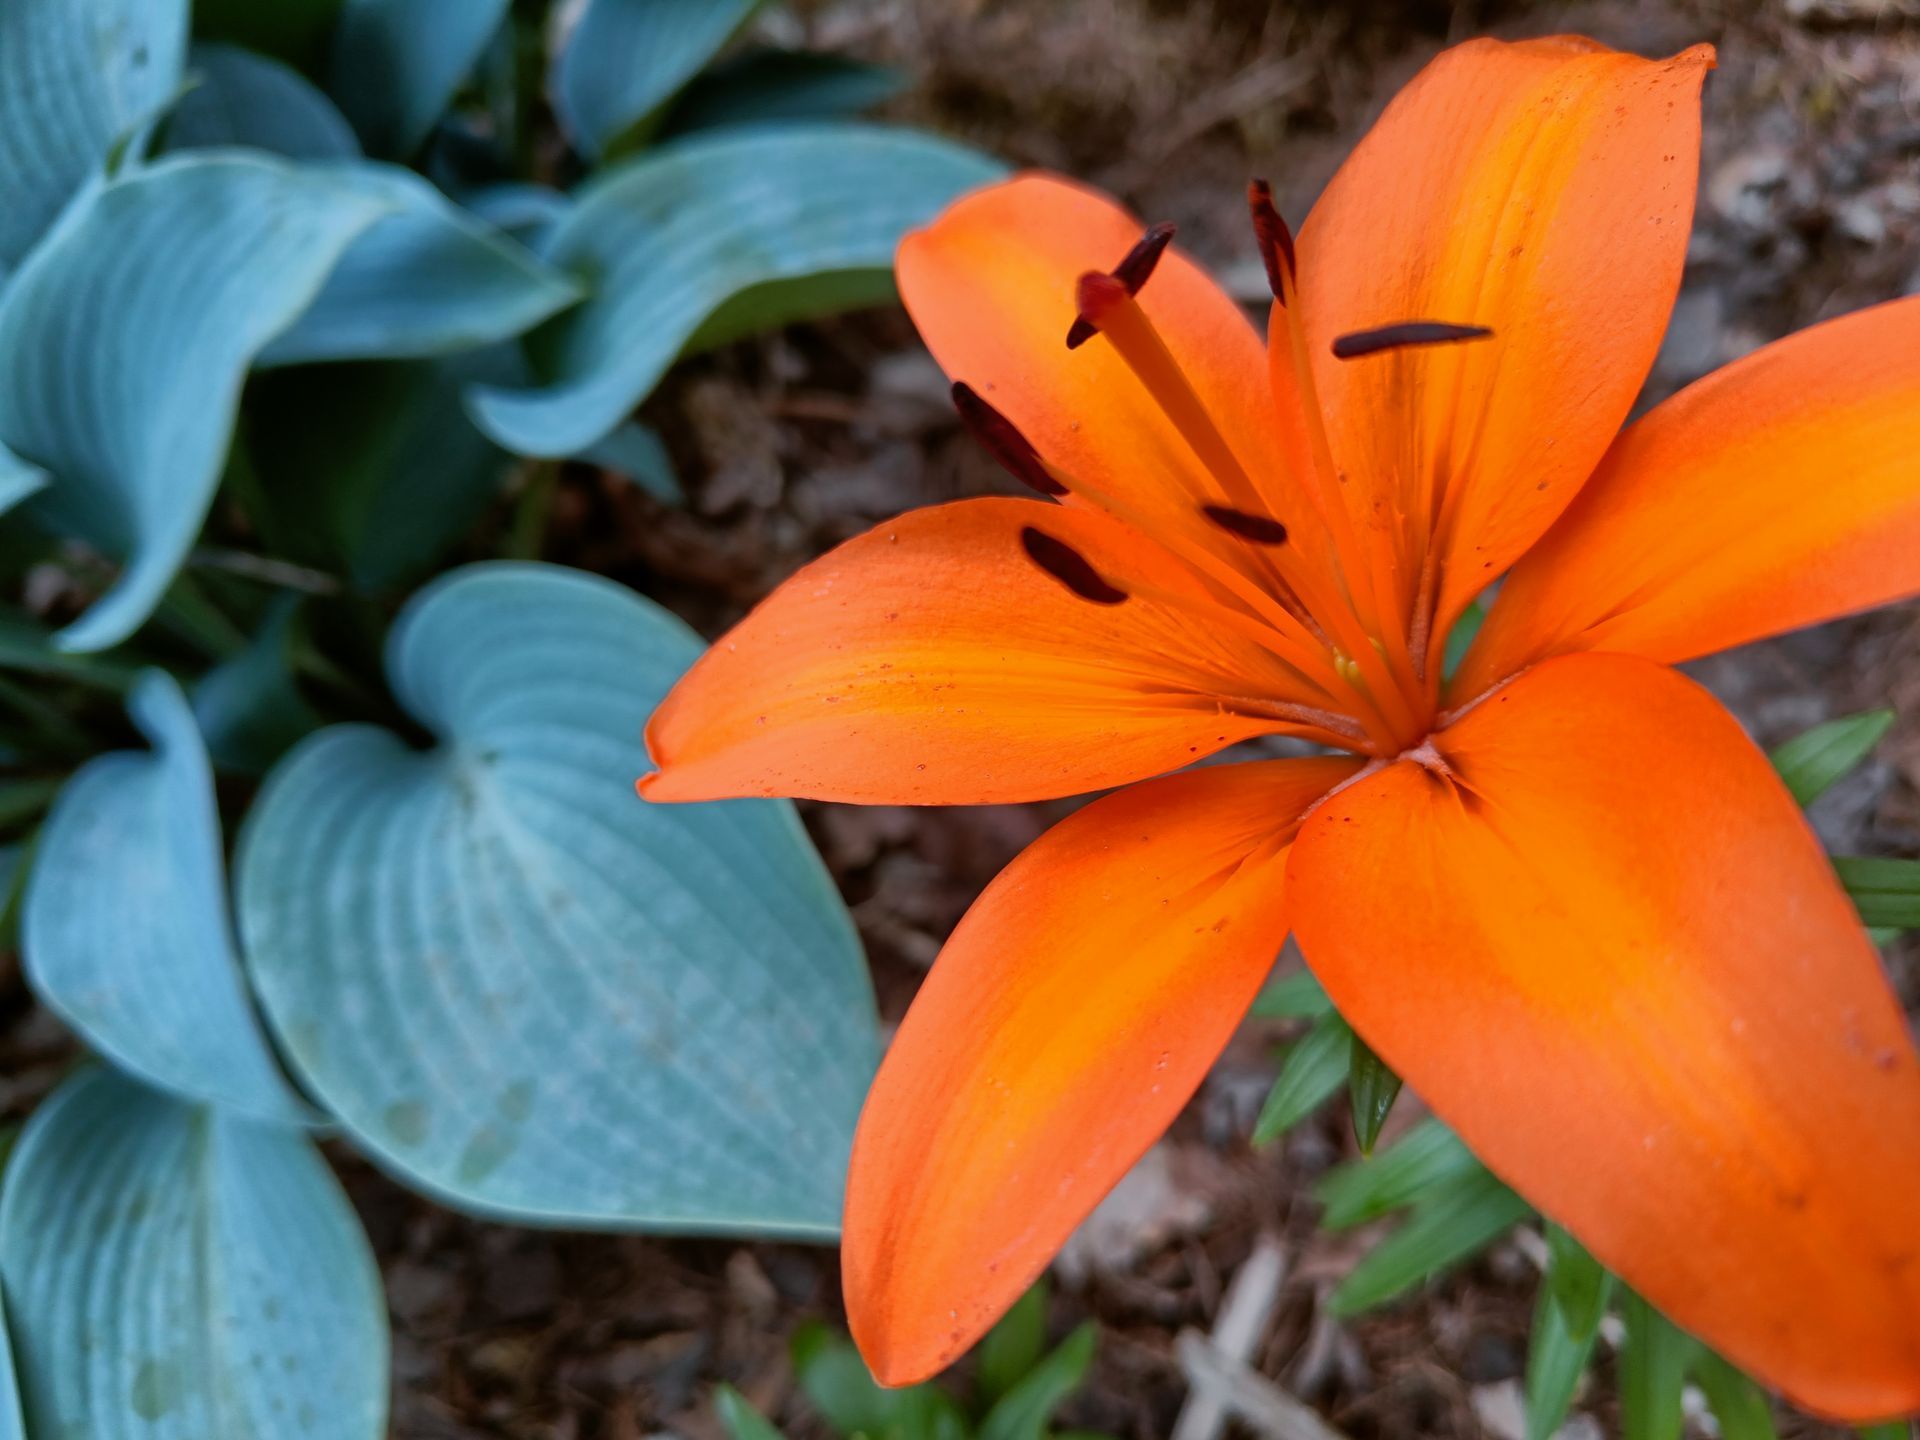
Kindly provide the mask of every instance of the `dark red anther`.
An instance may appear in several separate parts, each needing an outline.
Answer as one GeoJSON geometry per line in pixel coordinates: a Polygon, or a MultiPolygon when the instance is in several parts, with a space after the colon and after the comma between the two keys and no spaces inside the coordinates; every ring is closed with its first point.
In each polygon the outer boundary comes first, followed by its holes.
{"type": "Polygon", "coordinates": [[[1287,527],[1278,520],[1266,515],[1252,513],[1221,505],[1205,504],[1200,509],[1205,518],[1220,528],[1238,537],[1260,545],[1277,546],[1286,542],[1288,535],[1287,527]]]}
{"type": "Polygon", "coordinates": [[[1105,580],[1081,553],[1066,543],[1033,527],[1021,528],[1020,541],[1030,560],[1080,598],[1099,605],[1117,605],[1128,599],[1128,593],[1105,580]]]}
{"type": "Polygon", "coordinates": [[[1332,341],[1332,353],[1337,359],[1350,360],[1401,348],[1463,342],[1489,337],[1494,333],[1487,327],[1430,321],[1408,321],[1343,335],[1332,341]]]}
{"type": "Polygon", "coordinates": [[[1099,332],[1099,316],[1113,306],[1130,298],[1131,293],[1120,279],[1110,273],[1094,271],[1081,275],[1076,287],[1076,302],[1080,313],[1067,334],[1068,349],[1076,349],[1099,332]]]}
{"type": "Polygon", "coordinates": [[[1274,299],[1284,302],[1283,279],[1291,279],[1297,272],[1293,237],[1286,223],[1275,206],[1270,185],[1265,180],[1255,179],[1248,183],[1248,201],[1252,221],[1274,299]]]}
{"type": "MultiPolygon", "coordinates": [[[[1137,295],[1153,274],[1162,256],[1176,234],[1176,226],[1170,222],[1162,222],[1147,228],[1142,237],[1110,272],[1110,278],[1118,282],[1129,296],[1137,295]]],[[[1068,333],[1067,344],[1069,349],[1076,349],[1097,333],[1097,328],[1082,315],[1076,318],[1068,333]]]]}
{"type": "Polygon", "coordinates": [[[977,442],[1012,476],[1040,494],[1056,497],[1068,494],[1068,489],[1055,480],[1036,449],[1012,422],[964,382],[955,382],[951,388],[951,395],[960,419],[977,442]]]}

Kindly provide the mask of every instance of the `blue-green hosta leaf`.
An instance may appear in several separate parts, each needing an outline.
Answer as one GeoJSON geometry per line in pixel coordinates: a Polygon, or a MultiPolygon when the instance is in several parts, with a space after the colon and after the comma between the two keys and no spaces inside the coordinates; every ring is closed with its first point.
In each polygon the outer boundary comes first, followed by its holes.
{"type": "Polygon", "coordinates": [[[0,295],[0,442],[48,470],[52,482],[27,504],[44,522],[126,563],[115,587],[57,639],[67,651],[101,650],[126,637],[150,615],[197,534],[222,471],[244,372],[261,347],[305,309],[342,253],[382,212],[376,199],[348,192],[326,177],[268,157],[227,154],[174,156],[93,191],[69,209],[0,295]]]}
{"type": "Polygon", "coordinates": [[[0,515],[44,489],[49,478],[45,470],[22,459],[4,446],[0,444],[0,515]]]}
{"type": "Polygon", "coordinates": [[[586,0],[585,9],[559,52],[551,82],[552,97],[563,125],[577,150],[590,159],[596,159],[670,100],[728,40],[757,6],[760,0],[586,0]]]}
{"type": "Polygon", "coordinates": [[[82,183],[99,172],[114,143],[159,113],[180,87],[188,24],[188,0],[8,0],[0,6],[0,197],[0,275],[17,265],[82,183]]]}
{"type": "Polygon", "coordinates": [[[213,763],[223,771],[256,776],[264,774],[293,744],[320,726],[323,720],[302,695],[295,681],[290,653],[297,596],[282,593],[269,605],[258,630],[242,651],[208,671],[192,690],[192,709],[213,763]]]}
{"type": "Polygon", "coordinates": [[[179,1102],[102,1066],[75,1075],[31,1118],[7,1169],[0,1207],[0,1256],[28,1425],[46,1440],[206,1440],[269,1436],[303,1440],[376,1440],[386,1434],[387,1334],[378,1271],[353,1209],[316,1149],[298,1132],[179,1102]]]}
{"type": "Polygon", "coordinates": [[[902,233],[927,221],[957,194],[999,176],[998,163],[942,140],[896,128],[822,123],[706,132],[673,142],[604,173],[581,192],[575,207],[545,238],[541,253],[561,269],[593,275],[594,292],[585,303],[528,337],[542,385],[532,389],[478,388],[469,401],[483,428],[512,451],[558,458],[580,452],[606,435],[641,401],[683,349],[890,297],[892,254],[902,233]]]}
{"type": "Polygon", "coordinates": [[[181,97],[166,125],[166,146],[172,150],[237,146],[257,148],[299,160],[333,160],[357,157],[360,151],[352,128],[327,96],[290,66],[234,45],[202,42],[191,48],[188,65],[189,76],[196,81],[181,97]]]}
{"type": "Polygon", "coordinates": [[[471,527],[502,488],[510,459],[477,430],[461,402],[467,384],[525,374],[511,347],[490,347],[436,360],[338,365],[260,374],[250,383],[247,400],[249,453],[266,512],[256,516],[278,552],[328,570],[342,570],[358,584],[379,590],[413,580],[438,559],[447,545],[471,527]]]}
{"type": "Polygon", "coordinates": [[[130,712],[154,748],[149,752],[114,752],[89,761],[65,787],[43,829],[23,911],[23,958],[36,993],[95,1049],[140,1078],[187,1098],[227,1106],[246,1114],[297,1123],[308,1115],[280,1073],[246,995],[229,916],[219,822],[207,756],[185,696],[165,672],[149,671],[130,699],[130,712]]]}
{"type": "Polygon", "coordinates": [[[664,445],[656,431],[637,422],[624,422],[599,441],[582,452],[577,458],[625,477],[665,504],[684,503],[685,495],[664,445]]]}
{"type": "Polygon", "coordinates": [[[909,78],[900,70],[821,52],[756,49],[717,64],[693,79],[674,103],[664,125],[673,134],[719,126],[782,121],[826,119],[857,114],[902,92],[909,78]]]}
{"type": "Polygon", "coordinates": [[[359,133],[369,153],[406,160],[418,149],[503,21],[510,0],[345,0],[338,19],[328,88],[359,133]]]}
{"type": "Polygon", "coordinates": [[[373,726],[336,726],[306,740],[270,777],[241,836],[238,887],[244,949],[264,1005],[295,1069],[373,1157],[421,1187],[475,1212],[532,1221],[720,1233],[833,1233],[851,1130],[876,1057],[871,991],[848,917],[788,805],[764,801],[652,807],[633,796],[631,782],[649,766],[638,738],[645,718],[699,648],[678,620],[611,582],[558,567],[496,563],[462,568],[415,597],[388,642],[388,673],[398,700],[439,742],[426,753],[373,726]]]}
{"type": "Polygon", "coordinates": [[[323,167],[346,190],[358,190],[389,212],[354,242],[312,304],[262,355],[262,364],[275,365],[336,359],[424,357],[468,350],[515,336],[580,299],[578,284],[542,262],[516,242],[457,207],[429,183],[405,169],[368,162],[350,162],[323,167]]]}
{"type": "Polygon", "coordinates": [[[479,218],[523,243],[537,246],[542,236],[570,210],[573,202],[561,192],[544,185],[525,182],[503,182],[464,192],[460,198],[468,210],[479,218]]]}
{"type": "Polygon", "coordinates": [[[13,1347],[4,1306],[0,1306],[0,1440],[25,1440],[24,1422],[21,1409],[17,1374],[13,1358],[13,1347]]]}

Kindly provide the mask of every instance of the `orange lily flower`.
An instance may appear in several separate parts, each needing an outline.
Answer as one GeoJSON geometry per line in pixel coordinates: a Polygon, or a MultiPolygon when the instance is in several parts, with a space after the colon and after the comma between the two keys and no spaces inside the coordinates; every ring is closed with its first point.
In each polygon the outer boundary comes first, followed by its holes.
{"type": "Polygon", "coordinates": [[[1290,930],[1341,1013],[1486,1163],[1679,1324],[1812,1410],[1860,1420],[1920,1409],[1920,1065],[1875,953],[1798,808],[1736,721],[1673,663],[1920,591],[1920,298],[1825,322],[1728,366],[1618,433],[1653,360],[1680,280],[1696,185],[1705,46],[1656,62],[1564,38],[1451,49],[1406,87],[1332,182],[1294,244],[1258,184],[1253,213],[1275,294],[1266,344],[1195,264],[1102,196],[1033,174],[966,196],[899,249],[899,289],[975,432],[1018,477],[1058,500],[979,498],[908,514],[846,544],[793,576],[695,666],[650,721],[653,801],[775,794],[893,805],[1029,801],[1124,785],[1046,833],[988,888],[954,932],[885,1057],[856,1136],[844,1220],[845,1291],[855,1338],[882,1381],[915,1382],[962,1354],[1185,1105],[1243,1016],[1290,930]],[[1302,736],[1346,755],[1178,768],[1254,736],[1302,736]],[[1477,593],[1508,576],[1456,678],[1442,682],[1442,645],[1477,593]]]}

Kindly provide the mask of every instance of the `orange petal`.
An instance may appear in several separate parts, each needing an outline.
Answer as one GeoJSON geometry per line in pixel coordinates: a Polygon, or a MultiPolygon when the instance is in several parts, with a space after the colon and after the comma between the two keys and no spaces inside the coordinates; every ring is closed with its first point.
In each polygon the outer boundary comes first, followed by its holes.
{"type": "Polygon", "coordinates": [[[1877,958],[1817,842],[1763,756],[1711,696],[1677,673],[1633,656],[1579,655],[1549,660],[1490,696],[1434,741],[1454,780],[1405,760],[1336,794],[1302,826],[1289,863],[1289,901],[1305,956],[1345,1016],[1499,1175],[1582,1238],[1598,1257],[1679,1324],[1809,1409],[1860,1420],[1920,1408],[1920,1065],[1877,958]]]}
{"type": "Polygon", "coordinates": [[[1326,189],[1299,236],[1299,305],[1334,451],[1358,519],[1394,548],[1404,594],[1410,592],[1431,544],[1441,629],[1554,521],[1612,441],[1653,361],[1680,279],[1697,181],[1700,85],[1713,51],[1702,45],[1666,61],[1649,61],[1574,38],[1507,43],[1479,39],[1444,52],[1401,92],[1326,189]],[[1337,362],[1329,352],[1334,337],[1407,320],[1491,326],[1493,338],[1337,362]]]}
{"type": "Polygon", "coordinates": [[[647,744],[660,772],[642,781],[642,793],[657,802],[780,794],[861,803],[994,803],[1071,795],[1160,774],[1250,736],[1290,727],[1224,703],[1266,680],[1274,690],[1290,683],[1276,660],[1225,625],[1187,570],[1153,545],[1097,512],[1017,499],[981,499],[913,512],[853,539],[795,574],[709,651],[668,695],[647,726],[647,744]],[[1074,548],[1102,578],[1133,592],[1118,605],[1083,600],[1027,556],[1020,533],[1029,526],[1074,548]]]}
{"type": "Polygon", "coordinates": [[[1216,766],[1140,785],[1091,804],[1047,832],[991,884],[954,932],[900,1028],[869,1095],[854,1143],[843,1236],[845,1290],[852,1331],[872,1371],[886,1384],[916,1383],[958,1357],[1031,1282],[1082,1218],[1154,1142],[1198,1087],[1270,970],[1285,935],[1285,850],[1303,807],[1358,769],[1353,760],[1309,759],[1216,766]]]}
{"type": "MultiPolygon", "coordinates": [[[[1151,514],[1190,516],[1203,495],[1245,505],[1245,497],[1224,496],[1192,448],[1107,341],[1098,338],[1070,351],[1065,338],[1078,312],[1075,287],[1083,273],[1110,270],[1142,236],[1142,222],[1100,193],[1051,175],[1027,174],[963,197],[927,228],[905,237],[895,265],[901,295],[926,344],[951,378],[969,383],[1014,422],[1047,459],[1072,478],[1151,514]]],[[[1304,512],[1273,471],[1278,438],[1262,340],[1239,306],[1176,246],[1163,254],[1137,299],[1242,468],[1254,478],[1283,521],[1296,524],[1304,512]]]]}
{"type": "Polygon", "coordinates": [[[1543,655],[1600,648],[1677,661],[1920,592],[1920,296],[1859,311],[1771,344],[1672,397],[1625,432],[1568,513],[1512,572],[1466,662],[1455,692],[1469,696],[1543,655]]]}

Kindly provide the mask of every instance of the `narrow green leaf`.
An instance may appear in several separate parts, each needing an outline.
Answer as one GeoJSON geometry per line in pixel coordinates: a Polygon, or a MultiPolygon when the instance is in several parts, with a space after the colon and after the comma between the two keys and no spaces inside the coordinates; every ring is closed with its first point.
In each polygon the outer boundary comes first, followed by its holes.
{"type": "Polygon", "coordinates": [[[1269,983],[1256,1000],[1250,1013],[1260,1018],[1292,1018],[1316,1020],[1333,1011],[1332,1003],[1316,978],[1309,970],[1301,969],[1269,983]]]}
{"type": "Polygon", "coordinates": [[[1436,1119],[1420,1123],[1380,1155],[1337,1166],[1318,1183],[1315,1196],[1326,1207],[1322,1222],[1328,1229],[1344,1229],[1370,1221],[1413,1202],[1427,1191],[1462,1174],[1484,1170],[1464,1144],[1436,1119]]]}
{"type": "Polygon", "coordinates": [[[731,1440],[785,1440],[780,1432],[746,1400],[744,1396],[730,1385],[720,1384],[714,1392],[714,1405],[717,1415],[731,1440]]]}
{"type": "Polygon", "coordinates": [[[977,1379],[981,1392],[989,1402],[996,1401],[1010,1391],[1039,1361],[1044,1349],[1048,1292],[1044,1281],[1029,1288],[982,1340],[977,1357],[977,1379]]]}
{"type": "Polygon", "coordinates": [[[1896,716],[1891,709],[1879,709],[1836,719],[1817,725],[1779,746],[1769,757],[1798,804],[1807,806],[1865,759],[1893,724],[1896,716]]]}
{"type": "Polygon", "coordinates": [[[1443,663],[1443,674],[1449,678],[1457,670],[1483,623],[1487,612],[1483,600],[1475,599],[1460,616],[1448,634],[1443,663]]]}
{"type": "Polygon", "coordinates": [[[797,1379],[804,1394],[823,1419],[843,1437],[867,1436],[877,1440],[890,1440],[897,1436],[942,1440],[966,1435],[966,1426],[956,1403],[934,1384],[887,1390],[875,1382],[852,1342],[816,1323],[809,1323],[797,1331],[790,1346],[797,1379]]]}
{"type": "Polygon", "coordinates": [[[1256,1145],[1268,1144],[1305,1117],[1336,1092],[1347,1077],[1352,1031],[1337,1014],[1329,1012],[1316,1021],[1311,1029],[1290,1048],[1255,1123],[1251,1142],[1256,1145]]]}
{"type": "MultiPolygon", "coordinates": [[[[1597,1323],[1579,1335],[1570,1327],[1565,1307],[1555,1293],[1550,1278],[1542,1284],[1536,1302],[1529,1346],[1525,1386],[1526,1402],[1526,1440],[1548,1440],[1564,1421],[1597,1338],[1597,1323]]],[[[1611,1277],[1601,1270],[1599,1297],[1602,1309],[1613,1284],[1611,1277]]]]}
{"type": "Polygon", "coordinates": [[[1920,860],[1878,857],[1834,856],[1833,861],[1836,871],[1867,926],[1903,929],[1920,928],[1920,860]]]}
{"type": "Polygon", "coordinates": [[[1722,1440],[1776,1440],[1776,1430],[1768,1398],[1753,1381],[1716,1353],[1701,1347],[1693,1362],[1692,1372],[1718,1422],[1722,1440]]]}
{"type": "Polygon", "coordinates": [[[1048,1421],[1057,1407],[1080,1386],[1092,1361],[1097,1341],[1097,1326],[1091,1321],[1082,1324],[991,1408],[980,1426],[977,1440],[1042,1440],[1048,1421]]]}
{"type": "Polygon", "coordinates": [[[1856,1433],[1863,1440],[1913,1440],[1911,1422],[1904,1420],[1895,1420],[1858,1428],[1856,1433]]]}
{"type": "Polygon", "coordinates": [[[1544,1226],[1549,1250],[1548,1288],[1560,1310],[1569,1334],[1575,1339],[1590,1339],[1599,1324],[1612,1288],[1611,1276],[1572,1234],[1551,1220],[1544,1226]]]}
{"type": "Polygon", "coordinates": [[[1683,1421],[1682,1398],[1687,1371],[1699,1346],[1633,1291],[1622,1289],[1622,1310],[1627,1332],[1619,1366],[1624,1440],[1679,1440],[1683,1421]]]}
{"type": "Polygon", "coordinates": [[[1401,1078],[1380,1060],[1356,1032],[1351,1038],[1349,1068],[1349,1094],[1354,1133],[1362,1156],[1371,1156],[1382,1126],[1402,1086],[1401,1078]]]}
{"type": "Polygon", "coordinates": [[[1380,1304],[1471,1257],[1532,1212],[1528,1203],[1483,1169],[1450,1178],[1421,1198],[1410,1218],[1363,1259],[1332,1294],[1329,1306],[1338,1317],[1349,1317],[1380,1304]]]}

